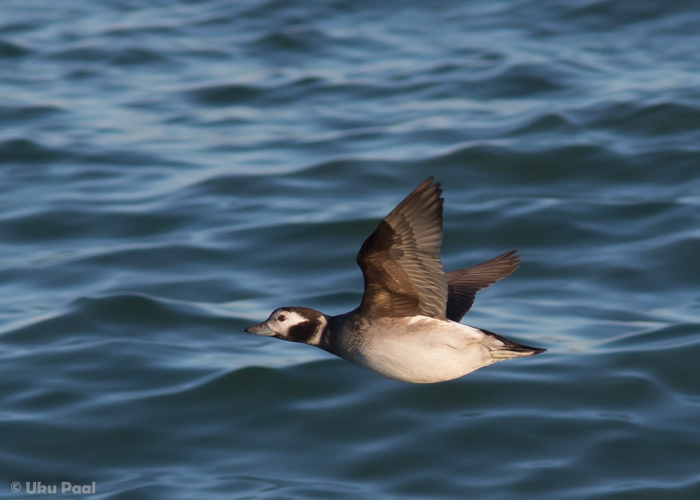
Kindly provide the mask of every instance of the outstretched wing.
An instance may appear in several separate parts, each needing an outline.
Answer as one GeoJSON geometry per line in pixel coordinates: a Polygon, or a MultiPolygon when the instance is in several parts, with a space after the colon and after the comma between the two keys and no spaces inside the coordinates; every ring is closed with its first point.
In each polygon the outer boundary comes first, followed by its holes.
{"type": "Polygon", "coordinates": [[[459,322],[472,306],[477,292],[510,275],[519,267],[521,256],[516,254],[517,248],[474,266],[450,272],[446,276],[448,284],[448,296],[446,314],[447,319],[459,322]]]}
{"type": "Polygon", "coordinates": [[[364,277],[364,293],[360,309],[361,314],[368,317],[399,317],[419,315],[445,319],[447,296],[447,283],[438,253],[441,245],[443,232],[443,200],[439,183],[433,184],[434,177],[430,177],[422,183],[397,206],[379,225],[363,244],[356,258],[364,277]]]}

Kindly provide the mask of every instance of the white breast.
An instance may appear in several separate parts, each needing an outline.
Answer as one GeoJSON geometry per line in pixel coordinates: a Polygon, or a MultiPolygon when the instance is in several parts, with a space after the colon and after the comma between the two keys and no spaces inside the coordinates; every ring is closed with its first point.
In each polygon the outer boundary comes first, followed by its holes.
{"type": "Polygon", "coordinates": [[[388,378],[415,383],[432,383],[454,379],[496,361],[491,355],[486,345],[494,342],[501,343],[477,329],[455,322],[439,320],[423,316],[403,319],[387,318],[371,322],[362,336],[363,343],[359,350],[344,356],[348,360],[372,370],[388,378]]]}

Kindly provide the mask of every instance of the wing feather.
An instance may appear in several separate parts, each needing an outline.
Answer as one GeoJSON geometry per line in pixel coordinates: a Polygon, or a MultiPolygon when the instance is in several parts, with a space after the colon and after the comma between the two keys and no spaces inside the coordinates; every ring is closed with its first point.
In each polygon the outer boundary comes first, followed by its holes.
{"type": "Polygon", "coordinates": [[[519,267],[521,256],[516,254],[517,248],[492,259],[470,267],[450,272],[446,276],[448,284],[448,296],[446,314],[447,319],[459,322],[472,306],[477,292],[510,275],[519,267]]]}
{"type": "Polygon", "coordinates": [[[430,177],[423,182],[396,207],[379,225],[363,244],[357,257],[357,261],[363,273],[365,285],[360,311],[364,316],[385,317],[398,317],[420,315],[445,319],[447,299],[447,282],[439,255],[443,232],[443,200],[439,183],[433,184],[434,177],[430,177]]]}

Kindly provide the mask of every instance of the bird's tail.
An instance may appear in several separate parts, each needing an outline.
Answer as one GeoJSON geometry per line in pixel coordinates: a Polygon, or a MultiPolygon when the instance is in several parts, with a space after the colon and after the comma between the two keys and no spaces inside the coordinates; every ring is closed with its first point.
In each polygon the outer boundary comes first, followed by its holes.
{"type": "Polygon", "coordinates": [[[494,338],[496,340],[487,346],[490,350],[493,358],[498,361],[508,359],[519,357],[524,357],[536,355],[546,351],[547,349],[528,346],[519,344],[493,332],[481,329],[482,332],[494,338]]]}

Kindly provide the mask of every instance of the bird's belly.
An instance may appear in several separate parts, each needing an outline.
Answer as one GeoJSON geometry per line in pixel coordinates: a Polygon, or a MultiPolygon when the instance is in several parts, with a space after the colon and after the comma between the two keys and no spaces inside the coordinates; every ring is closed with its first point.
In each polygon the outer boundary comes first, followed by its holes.
{"type": "MultiPolygon", "coordinates": [[[[409,330],[400,335],[377,335],[367,341],[361,352],[353,356],[349,360],[388,378],[413,383],[432,383],[455,379],[484,366],[491,364],[495,361],[491,356],[488,349],[476,339],[437,331],[429,332],[413,332],[409,330]]],[[[459,327],[469,328],[465,324],[459,327]]]]}

